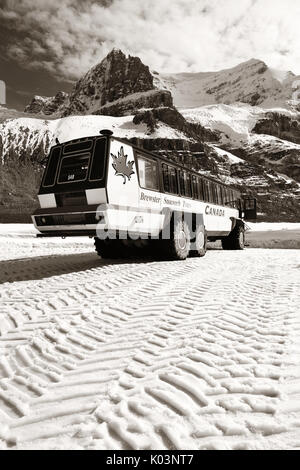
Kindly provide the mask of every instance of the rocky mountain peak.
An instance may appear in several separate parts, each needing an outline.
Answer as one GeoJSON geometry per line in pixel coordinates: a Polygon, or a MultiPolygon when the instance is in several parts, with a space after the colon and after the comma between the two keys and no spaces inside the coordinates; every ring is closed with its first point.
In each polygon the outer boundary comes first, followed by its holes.
{"type": "Polygon", "coordinates": [[[121,50],[113,49],[101,62],[88,71],[86,75],[77,81],[70,95],[68,104],[66,106],[64,115],[75,114],[85,114],[99,111],[101,107],[107,104],[126,97],[131,94],[145,92],[154,89],[153,78],[148,66],[144,65],[138,57],[126,56],[121,50]]]}

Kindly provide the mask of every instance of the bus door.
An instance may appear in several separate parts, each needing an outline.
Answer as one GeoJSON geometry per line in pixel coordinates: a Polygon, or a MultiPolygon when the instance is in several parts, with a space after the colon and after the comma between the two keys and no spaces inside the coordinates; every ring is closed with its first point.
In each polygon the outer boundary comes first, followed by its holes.
{"type": "Polygon", "coordinates": [[[243,205],[242,203],[244,215],[244,220],[256,220],[257,218],[257,202],[255,198],[247,197],[243,197],[243,205]]]}

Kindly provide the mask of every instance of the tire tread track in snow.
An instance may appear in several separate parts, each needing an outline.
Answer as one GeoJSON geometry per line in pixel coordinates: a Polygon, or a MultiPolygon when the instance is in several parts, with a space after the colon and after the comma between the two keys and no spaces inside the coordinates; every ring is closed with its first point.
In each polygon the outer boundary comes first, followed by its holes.
{"type": "Polygon", "coordinates": [[[5,281],[0,288],[0,421],[3,425],[0,434],[0,445],[13,448],[59,448],[71,446],[82,448],[132,449],[154,448],[159,449],[274,448],[284,442],[290,449],[299,446],[299,418],[296,404],[291,412],[288,408],[289,397],[297,403],[300,389],[295,362],[290,363],[290,350],[296,346],[295,358],[299,352],[296,345],[297,306],[299,291],[294,271],[296,252],[284,252],[285,262],[281,267],[282,251],[250,250],[241,253],[210,251],[204,259],[189,259],[184,262],[105,263],[90,255],[58,256],[6,262],[0,280],[5,281]]]}

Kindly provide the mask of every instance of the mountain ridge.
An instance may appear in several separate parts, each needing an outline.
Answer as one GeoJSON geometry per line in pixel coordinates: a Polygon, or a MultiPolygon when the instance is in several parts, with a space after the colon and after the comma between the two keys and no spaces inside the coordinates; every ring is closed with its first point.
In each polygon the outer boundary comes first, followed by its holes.
{"type": "Polygon", "coordinates": [[[101,62],[93,67],[80,79],[75,84],[70,94],[60,91],[53,97],[45,97],[35,96],[25,109],[27,113],[39,113],[47,115],[52,114],[64,116],[80,113],[87,114],[100,113],[101,108],[106,105],[139,92],[147,92],[151,90],[163,90],[171,93],[174,105],[179,108],[192,108],[220,103],[229,104],[240,102],[253,106],[258,105],[266,109],[278,107],[300,111],[300,77],[289,71],[280,71],[270,68],[262,60],[252,59],[241,63],[234,67],[214,72],[178,73],[160,73],[150,70],[138,57],[126,56],[121,50],[113,49],[101,62]]]}
{"type": "MultiPolygon", "coordinates": [[[[291,72],[280,72],[272,70],[262,61],[253,59],[221,72],[202,72],[194,74],[161,74],[151,71],[139,58],[127,56],[120,50],[113,50],[110,54],[78,80],[70,94],[59,92],[53,97],[36,97],[17,120],[16,112],[0,109],[0,151],[1,155],[0,178],[7,189],[0,193],[0,216],[2,204],[11,204],[9,193],[14,195],[13,185],[24,189],[22,166],[31,165],[33,173],[39,168],[56,137],[61,141],[96,134],[103,128],[111,128],[115,134],[135,144],[160,154],[171,160],[187,165],[202,173],[216,178],[258,198],[261,212],[266,219],[298,220],[300,187],[300,118],[298,94],[298,77],[291,72]],[[15,183],[7,187],[10,177],[10,167],[20,164],[19,177],[13,167],[15,183]],[[195,106],[183,108],[178,107],[178,97],[187,98],[195,106]],[[196,106],[197,102],[205,103],[208,97],[212,104],[196,106]]],[[[32,185],[25,190],[30,194],[30,205],[36,198],[37,186],[32,185]]],[[[20,206],[23,197],[20,193],[17,200],[20,206]]]]}
{"type": "Polygon", "coordinates": [[[180,108],[196,107],[219,103],[228,104],[240,102],[252,105],[258,105],[264,108],[268,108],[276,106],[299,110],[300,88],[300,78],[291,72],[284,72],[276,71],[268,67],[265,62],[255,59],[251,59],[234,67],[215,72],[209,72],[174,74],[156,74],[154,82],[156,86],[161,87],[168,90],[172,93],[175,105],[180,108]]]}

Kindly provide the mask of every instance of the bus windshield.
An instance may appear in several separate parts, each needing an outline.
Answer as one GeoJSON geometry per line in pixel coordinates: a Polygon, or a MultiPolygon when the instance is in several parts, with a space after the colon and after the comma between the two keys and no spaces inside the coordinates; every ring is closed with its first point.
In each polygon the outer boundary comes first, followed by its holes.
{"type": "Polygon", "coordinates": [[[85,154],[86,155],[75,155],[67,157],[63,157],[62,160],[58,178],[58,183],[65,183],[69,182],[82,181],[86,179],[89,165],[89,160],[90,156],[85,154]]]}
{"type": "Polygon", "coordinates": [[[93,139],[89,138],[87,141],[70,142],[53,147],[50,151],[48,163],[44,176],[41,189],[43,191],[55,191],[70,188],[69,184],[74,182],[74,189],[80,183],[88,188],[96,185],[103,184],[105,173],[107,150],[107,139],[103,137],[98,137],[93,139]]]}

